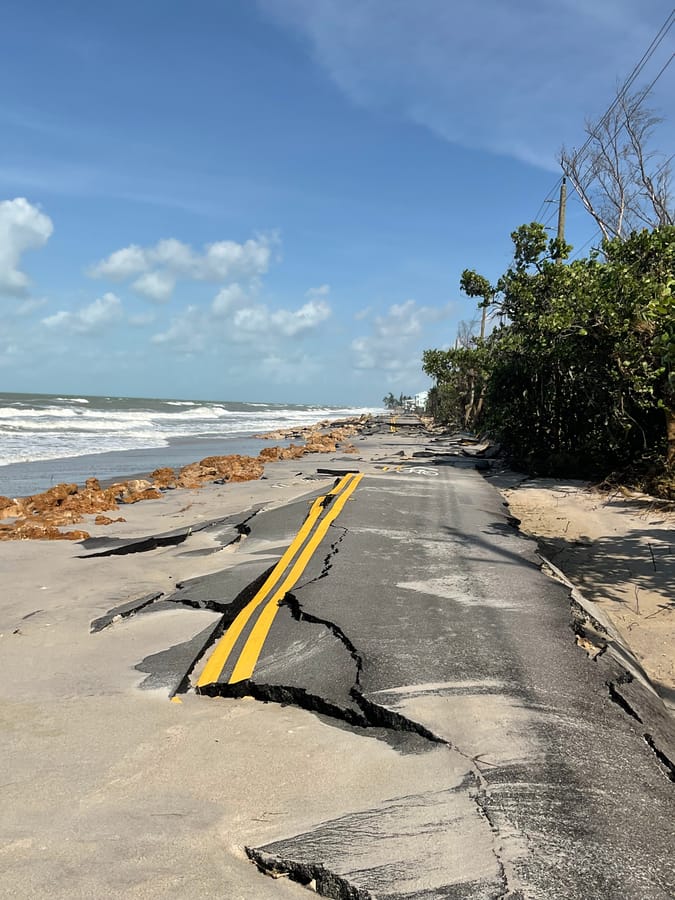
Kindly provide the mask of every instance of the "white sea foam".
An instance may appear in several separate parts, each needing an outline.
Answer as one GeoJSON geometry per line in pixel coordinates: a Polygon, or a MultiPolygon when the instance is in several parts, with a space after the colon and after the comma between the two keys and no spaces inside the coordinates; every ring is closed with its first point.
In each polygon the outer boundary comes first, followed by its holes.
{"type": "Polygon", "coordinates": [[[279,404],[201,403],[194,401],[152,400],[144,401],[125,398],[85,398],[32,397],[0,394],[0,466],[12,463],[166,446],[171,439],[245,438],[260,432],[311,424],[322,419],[333,419],[372,411],[367,409],[316,407],[287,407],[279,404]]]}

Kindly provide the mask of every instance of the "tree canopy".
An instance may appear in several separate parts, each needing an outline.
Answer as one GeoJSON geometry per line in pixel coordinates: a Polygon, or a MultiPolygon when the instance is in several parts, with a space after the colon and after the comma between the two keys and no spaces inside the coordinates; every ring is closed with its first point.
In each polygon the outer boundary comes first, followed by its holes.
{"type": "Polygon", "coordinates": [[[570,251],[547,239],[543,225],[531,223],[513,231],[514,259],[495,286],[468,269],[462,274],[461,287],[499,313],[502,323],[488,338],[473,338],[470,345],[448,350],[426,350],[422,361],[425,372],[436,380],[435,401],[443,396],[442,417],[464,427],[488,430],[502,442],[516,462],[530,470],[549,474],[604,475],[615,468],[660,458],[666,469],[675,469],[675,227],[668,225],[632,233],[627,239],[607,239],[600,250],[561,266],[555,261],[570,251]]]}

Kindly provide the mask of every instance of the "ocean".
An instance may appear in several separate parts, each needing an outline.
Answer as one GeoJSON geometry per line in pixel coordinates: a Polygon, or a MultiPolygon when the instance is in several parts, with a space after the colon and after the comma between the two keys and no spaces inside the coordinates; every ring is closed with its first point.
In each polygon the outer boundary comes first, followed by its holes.
{"type": "Polygon", "coordinates": [[[308,425],[323,419],[336,419],[376,411],[364,408],[194,400],[0,393],[0,495],[16,497],[37,493],[63,481],[81,484],[90,476],[105,480],[150,472],[160,466],[178,467],[211,455],[237,453],[256,455],[268,442],[254,439],[255,434],[276,429],[308,425]]]}

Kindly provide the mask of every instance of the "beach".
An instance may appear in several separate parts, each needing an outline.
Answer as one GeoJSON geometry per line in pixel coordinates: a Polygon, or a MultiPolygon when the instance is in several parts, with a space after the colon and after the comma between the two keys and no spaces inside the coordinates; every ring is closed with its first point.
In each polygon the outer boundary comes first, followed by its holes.
{"type": "Polygon", "coordinates": [[[338,407],[292,404],[138,398],[14,394],[0,393],[0,496],[19,497],[44,491],[61,482],[82,484],[92,476],[104,481],[148,473],[162,466],[180,467],[209,456],[235,454],[256,456],[266,443],[254,436],[275,429],[301,429],[323,420],[353,417],[376,412],[368,408],[338,407]]]}

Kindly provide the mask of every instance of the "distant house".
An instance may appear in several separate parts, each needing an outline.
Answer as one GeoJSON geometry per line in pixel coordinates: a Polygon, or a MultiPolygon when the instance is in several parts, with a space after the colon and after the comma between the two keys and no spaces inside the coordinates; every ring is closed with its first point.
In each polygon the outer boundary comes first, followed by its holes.
{"type": "Polygon", "coordinates": [[[413,396],[403,398],[403,409],[407,411],[414,411],[420,409],[424,410],[427,402],[429,391],[423,391],[413,396]]]}

